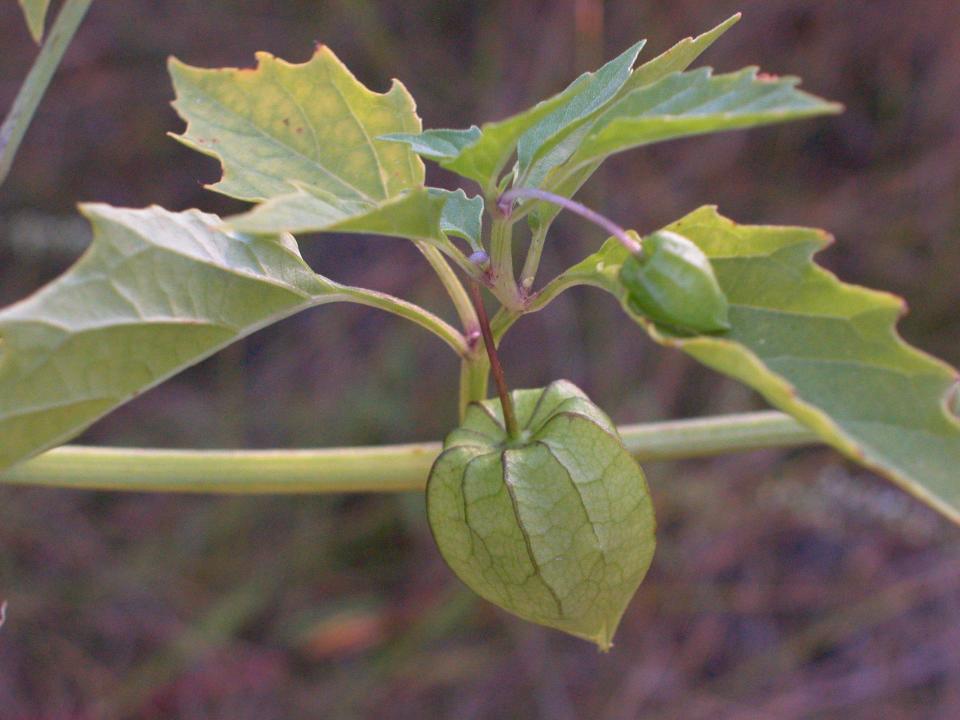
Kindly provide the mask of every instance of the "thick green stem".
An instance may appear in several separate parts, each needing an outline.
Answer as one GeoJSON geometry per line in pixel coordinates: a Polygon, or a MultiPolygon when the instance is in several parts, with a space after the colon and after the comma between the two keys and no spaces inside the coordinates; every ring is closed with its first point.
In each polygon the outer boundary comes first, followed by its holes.
{"type": "Polygon", "coordinates": [[[521,273],[521,286],[525,294],[529,292],[533,286],[539,266],[546,237],[550,224],[548,223],[534,231],[531,239],[526,258],[521,273]]]}
{"type": "Polygon", "coordinates": [[[463,421],[467,406],[472,402],[479,402],[487,398],[489,373],[490,366],[486,354],[481,352],[469,357],[465,357],[461,362],[459,398],[459,420],[463,421]]]}
{"type": "MultiPolygon", "coordinates": [[[[439,442],[403,445],[305,450],[226,450],[204,451],[103,448],[68,446],[55,449],[0,474],[0,484],[110,490],[253,494],[422,491],[432,463],[441,450],[439,442]]],[[[625,446],[640,462],[689,458],[765,448],[786,447],[817,443],[815,434],[788,416],[774,411],[658,423],[621,426],[619,430],[625,446]]]]}
{"type": "Polygon", "coordinates": [[[512,244],[512,221],[495,215],[491,225],[491,261],[492,283],[491,290],[497,298],[505,307],[514,308],[521,308],[523,303],[515,278],[513,263],[512,244]]]}
{"type": "Polygon", "coordinates": [[[66,0],[44,41],[41,49],[19,91],[9,112],[0,127],[0,185],[4,182],[10,170],[15,156],[25,133],[58,65],[93,0],[66,0]]]}

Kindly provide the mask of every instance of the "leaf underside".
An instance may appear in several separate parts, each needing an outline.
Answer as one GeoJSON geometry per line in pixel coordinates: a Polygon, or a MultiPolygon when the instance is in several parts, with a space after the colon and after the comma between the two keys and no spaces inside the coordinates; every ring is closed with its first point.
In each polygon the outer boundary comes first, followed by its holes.
{"type": "Polygon", "coordinates": [[[522,178],[534,163],[547,167],[551,167],[562,162],[570,155],[563,141],[569,138],[600,109],[615,97],[631,75],[633,64],[646,41],[641,40],[593,73],[584,73],[562,93],[570,96],[569,100],[524,132],[517,141],[517,156],[518,172],[522,178]]]}
{"type": "Polygon", "coordinates": [[[97,419],[156,384],[253,331],[307,307],[343,299],[336,285],[311,272],[291,242],[229,234],[218,229],[219,218],[196,211],[172,213],[156,207],[134,211],[95,204],[81,207],[93,226],[94,242],[86,254],[60,278],[24,300],[0,311],[0,470],[76,435],[97,419]]]}
{"type": "MultiPolygon", "coordinates": [[[[797,79],[758,75],[754,68],[715,77],[708,68],[688,73],[682,71],[740,18],[737,14],[709,32],[685,40],[635,70],[630,70],[644,42],[639,42],[595,72],[582,75],[565,90],[525,112],[500,122],[462,130],[429,130],[419,134],[399,133],[383,138],[405,143],[423,156],[480,184],[488,196],[495,193],[504,164],[516,151],[515,186],[544,188],[571,197],[606,156],[641,145],[690,135],[776,123],[839,111],[840,107],[796,89],[797,79]]],[[[541,225],[557,214],[551,207],[538,215],[541,225]]]]}
{"type": "Polygon", "coordinates": [[[246,213],[224,219],[226,225],[241,232],[261,234],[331,232],[363,233],[422,239],[438,243],[445,242],[441,219],[446,198],[432,195],[423,187],[377,203],[340,200],[314,188],[300,184],[297,192],[278,196],[257,205],[246,213]]]}
{"type": "Polygon", "coordinates": [[[719,215],[713,207],[704,207],[665,228],[691,239],[707,254],[730,305],[731,332],[713,336],[678,337],[630,312],[617,274],[627,252],[612,238],[599,251],[568,271],[564,282],[593,284],[616,294],[626,310],[658,342],[684,350],[699,361],[756,389],[774,406],[794,416],[843,453],[888,478],[955,521],[960,523],[960,421],[947,405],[957,389],[958,371],[908,345],[896,332],[895,324],[906,306],[895,296],[839,282],[835,276],[813,263],[812,256],[830,242],[826,233],[808,228],[740,225],[719,215]]]}
{"type": "Polygon", "coordinates": [[[441,229],[445,234],[459,237],[467,241],[473,250],[481,250],[482,220],[485,204],[481,196],[470,197],[461,189],[454,191],[436,188],[429,188],[429,193],[433,196],[442,198],[444,202],[440,223],[441,229]]]}

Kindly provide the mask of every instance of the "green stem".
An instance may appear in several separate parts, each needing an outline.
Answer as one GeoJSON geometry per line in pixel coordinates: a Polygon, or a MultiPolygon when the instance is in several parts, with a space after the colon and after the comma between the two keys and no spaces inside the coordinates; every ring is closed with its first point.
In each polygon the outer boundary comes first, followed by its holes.
{"type": "Polygon", "coordinates": [[[439,250],[467,275],[470,279],[479,279],[482,273],[478,269],[476,265],[457,247],[451,243],[437,247],[439,250]]]}
{"type": "Polygon", "coordinates": [[[421,241],[415,241],[417,247],[437,274],[453,303],[465,332],[467,335],[479,329],[479,323],[474,308],[466,291],[462,284],[439,250],[431,245],[421,241]]]}
{"type": "Polygon", "coordinates": [[[512,222],[508,219],[494,216],[491,226],[491,251],[492,285],[491,290],[505,307],[518,308],[522,306],[523,302],[517,287],[514,273],[512,247],[512,222]]]}
{"type": "Polygon", "coordinates": [[[58,14],[29,72],[0,128],[0,185],[5,181],[24,135],[60,61],[93,0],[66,0],[58,14]]]}
{"type": "Polygon", "coordinates": [[[492,331],[495,339],[499,340],[512,325],[523,315],[537,312],[543,309],[554,299],[568,289],[578,286],[585,285],[592,286],[611,291],[611,288],[595,280],[567,273],[562,273],[549,282],[539,291],[530,296],[520,311],[503,309],[495,315],[491,322],[492,331]]]}
{"type": "MultiPolygon", "coordinates": [[[[431,466],[441,449],[439,442],[403,445],[305,450],[220,450],[208,451],[106,448],[63,446],[0,473],[0,484],[112,490],[252,494],[422,491],[431,466]]],[[[672,460],[767,448],[796,446],[817,443],[815,434],[788,416],[777,412],[763,412],[660,423],[622,426],[619,430],[626,448],[641,461],[672,460]]]]}
{"type": "Polygon", "coordinates": [[[467,406],[472,402],[479,402],[487,398],[489,373],[490,368],[488,359],[485,353],[481,352],[471,357],[463,358],[461,362],[459,399],[459,420],[463,421],[467,406]]]}
{"type": "Polygon", "coordinates": [[[471,353],[467,341],[463,334],[434,314],[415,304],[381,292],[359,287],[336,285],[337,292],[343,295],[345,300],[371,307],[381,309],[408,320],[432,332],[443,340],[461,357],[466,357],[471,353]]]}
{"type": "Polygon", "coordinates": [[[537,229],[532,236],[523,268],[521,272],[521,286],[525,294],[529,293],[534,283],[539,266],[546,237],[550,224],[550,222],[537,229]]]}
{"type": "Polygon", "coordinates": [[[506,332],[520,317],[528,311],[524,310],[509,310],[505,308],[501,308],[494,316],[491,320],[491,331],[495,341],[498,345],[503,336],[506,332]]]}

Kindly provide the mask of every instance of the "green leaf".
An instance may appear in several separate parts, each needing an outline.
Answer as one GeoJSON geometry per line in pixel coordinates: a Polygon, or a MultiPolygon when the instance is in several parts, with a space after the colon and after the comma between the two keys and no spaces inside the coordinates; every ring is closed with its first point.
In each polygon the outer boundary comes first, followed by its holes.
{"type": "Polygon", "coordinates": [[[495,194],[499,175],[513,153],[519,138],[527,130],[570,99],[568,90],[538,104],[528,110],[501,121],[485,123],[479,130],[474,126],[465,130],[427,130],[420,134],[396,133],[380,135],[379,139],[403,144],[423,151],[423,156],[436,161],[441,166],[462,176],[475,181],[489,194],[495,194]]]}
{"type": "Polygon", "coordinates": [[[225,233],[216,227],[220,219],[194,210],[175,214],[156,207],[134,211],[95,204],[81,207],[93,226],[93,244],[83,257],[63,276],[26,299],[0,311],[0,470],[74,436],[103,415],[163,380],[259,328],[307,307],[348,298],[338,293],[341,287],[314,274],[299,256],[294,243],[225,233]]]}
{"type": "Polygon", "coordinates": [[[242,232],[261,234],[324,232],[339,232],[375,234],[440,242],[447,242],[441,230],[441,216],[446,200],[420,188],[379,203],[339,199],[319,189],[299,184],[297,192],[280,196],[259,204],[246,213],[224,219],[227,226],[242,232]]]}
{"type": "Polygon", "coordinates": [[[39,44],[43,37],[45,20],[49,4],[49,0],[18,0],[25,17],[28,28],[31,35],[35,42],[39,44]]]}
{"type": "Polygon", "coordinates": [[[542,389],[511,392],[524,440],[508,441],[498,399],[469,405],[463,425],[449,434],[429,477],[427,491],[428,519],[442,555],[458,576],[481,596],[523,618],[593,641],[606,651],[622,615],[650,564],[655,546],[653,510],[644,474],[622,444],[612,423],[578,388],[563,380],[542,389]]]}
{"type": "Polygon", "coordinates": [[[378,202],[423,184],[424,172],[421,160],[408,147],[376,139],[383,134],[421,130],[413,99],[397,80],[386,94],[375,93],[362,86],[327,46],[320,46],[311,60],[302,64],[291,64],[265,53],[258,53],[256,69],[199,69],[172,59],[168,65],[178,95],[173,105],[187,123],[187,131],[176,139],[221,161],[225,176],[210,188],[238,199],[258,201],[298,192],[297,183],[309,185],[342,200],[378,202]]]}
{"type": "Polygon", "coordinates": [[[445,202],[440,222],[441,229],[444,233],[462,238],[467,241],[473,250],[481,250],[482,220],[484,208],[484,202],[481,196],[468,197],[462,189],[455,191],[433,188],[429,188],[430,195],[444,198],[445,202]]]}
{"type": "Polygon", "coordinates": [[[757,74],[757,68],[748,68],[735,73],[712,75],[709,67],[694,71],[672,74],[653,84],[633,91],[614,103],[600,116],[568,163],[570,169],[602,159],[612,154],[651,143],[687,136],[782,122],[841,111],[842,107],[796,89],[799,79],[791,77],[775,78],[757,74]]]}
{"type": "Polygon", "coordinates": [[[575,124],[612,96],[625,80],[631,66],[645,41],[641,41],[596,72],[583,74],[563,91],[525,111],[502,121],[485,123],[481,129],[474,126],[463,130],[433,129],[417,134],[397,133],[381,136],[382,140],[405,143],[422,156],[437,162],[443,167],[475,181],[489,194],[495,194],[499,175],[516,148],[521,162],[531,160],[538,149],[558,133],[575,124]]]}
{"type": "MultiPolygon", "coordinates": [[[[741,18],[739,12],[714,28],[694,38],[689,37],[682,40],[663,53],[635,69],[616,95],[617,99],[634,90],[653,83],[674,72],[682,72],[741,18]]],[[[566,197],[572,197],[597,169],[603,160],[597,160],[572,171],[568,170],[558,177],[551,177],[551,190],[566,197]]],[[[530,215],[530,222],[541,227],[550,223],[561,210],[553,204],[538,203],[530,215]]],[[[524,186],[542,186],[546,173],[537,168],[536,172],[530,173],[523,181],[524,186]]],[[[565,142],[576,147],[589,131],[589,126],[582,125],[565,142]]],[[[544,167],[545,172],[552,167],[544,167]]]]}
{"type": "MultiPolygon", "coordinates": [[[[379,139],[405,143],[422,156],[437,162],[443,167],[479,183],[487,195],[497,195],[498,177],[516,148],[518,153],[519,169],[525,185],[536,184],[549,170],[569,157],[585,133],[585,124],[596,116],[597,111],[626,88],[659,79],[659,74],[683,69],[740,18],[736,14],[716,28],[694,39],[686,39],[667,52],[642,66],[629,77],[625,78],[645,40],[638,43],[596,72],[583,74],[562,92],[524,112],[502,121],[461,130],[431,129],[418,134],[398,133],[384,135],[379,139]]],[[[581,184],[591,172],[582,172],[581,184]]]]}
{"type": "Polygon", "coordinates": [[[592,114],[614,97],[630,76],[632,66],[646,41],[642,39],[595,72],[582,74],[565,92],[570,93],[571,99],[524,132],[517,142],[518,173],[523,177],[533,164],[537,164],[538,172],[544,175],[551,168],[565,161],[577,146],[566,141],[575,130],[588,121],[592,114]]]}
{"type": "Polygon", "coordinates": [[[441,163],[455,159],[466,149],[482,138],[482,131],[476,125],[466,129],[428,129],[419,134],[397,133],[382,135],[379,139],[384,141],[404,143],[410,146],[411,150],[423,157],[441,163]]]}
{"type": "Polygon", "coordinates": [[[822,231],[804,228],[737,225],[706,206],[665,228],[691,239],[708,257],[729,303],[730,331],[722,336],[677,337],[631,313],[617,275],[628,253],[613,239],[556,281],[557,288],[586,283],[614,292],[626,309],[660,343],[681,348],[701,362],[756,389],[774,406],[793,415],[846,455],[886,477],[954,520],[960,523],[960,423],[948,404],[957,391],[958,371],[906,344],[895,330],[896,319],[906,310],[903,302],[892,295],[846,284],[812,262],[812,256],[830,241],[822,231]]]}
{"type": "Polygon", "coordinates": [[[738,12],[714,28],[694,38],[688,37],[677,43],[668,50],[637,68],[623,86],[618,94],[619,97],[640,88],[658,81],[670,74],[683,71],[728,30],[740,20],[741,16],[738,12]]]}
{"type": "Polygon", "coordinates": [[[475,249],[479,248],[483,200],[479,197],[468,198],[462,189],[455,192],[436,188],[420,188],[380,203],[373,203],[338,199],[316,188],[298,184],[298,192],[276,197],[260,204],[243,214],[226,218],[224,224],[241,232],[260,234],[332,232],[375,234],[426,241],[439,246],[448,244],[447,234],[462,237],[475,249]]]}

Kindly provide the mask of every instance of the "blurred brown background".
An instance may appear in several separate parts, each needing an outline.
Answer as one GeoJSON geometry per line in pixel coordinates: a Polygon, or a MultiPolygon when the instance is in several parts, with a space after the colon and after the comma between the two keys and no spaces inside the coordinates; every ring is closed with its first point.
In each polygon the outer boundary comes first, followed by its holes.
{"type": "MultiPolygon", "coordinates": [[[[0,718],[554,718],[960,718],[960,533],[937,515],[824,448],[648,466],[660,523],[658,554],[608,656],[576,640],[514,620],[471,595],[447,570],[431,543],[420,495],[257,498],[157,496],[0,488],[0,595],[11,603],[0,637],[0,718]]],[[[902,294],[913,309],[900,328],[909,341],[960,365],[960,4],[952,0],[846,2],[807,0],[444,2],[439,0],[170,2],[95,2],[40,109],[0,198],[0,304],[13,302],[69,266],[88,240],[73,207],[78,200],[233,212],[240,206],[201,188],[218,177],[217,165],[164,136],[180,129],[163,63],[168,54],[200,66],[250,65],[261,48],[292,61],[306,60],[317,40],[329,44],[365,84],[382,91],[397,76],[411,89],[427,127],[459,126],[516,112],[645,36],[643,60],[743,9],[745,18],[701,60],[724,71],[758,63],[767,72],[802,75],[806,89],[847,105],[843,116],[753,131],[674,142],[619,156],[586,189],[581,197],[627,226],[647,232],[707,202],[740,222],[801,224],[828,228],[839,240],[819,260],[848,280],[902,294]]],[[[440,342],[375,311],[339,305],[307,313],[265,330],[158,388],[94,426],[82,441],[115,445],[266,447],[381,443],[440,438],[455,421],[456,362],[440,342]]],[[[504,362],[516,387],[569,377],[622,423],[760,408],[754,394],[652,344],[623,324],[611,299],[584,289],[519,324],[505,341],[504,362]]],[[[303,238],[303,253],[320,272],[444,308],[441,291],[413,249],[397,239],[303,238]]],[[[0,0],[0,108],[7,109],[34,53],[15,1],[0,0]]],[[[601,238],[593,228],[571,219],[558,223],[544,262],[544,277],[587,254],[601,238]]],[[[451,178],[431,169],[433,183],[450,184],[451,178]]]]}

